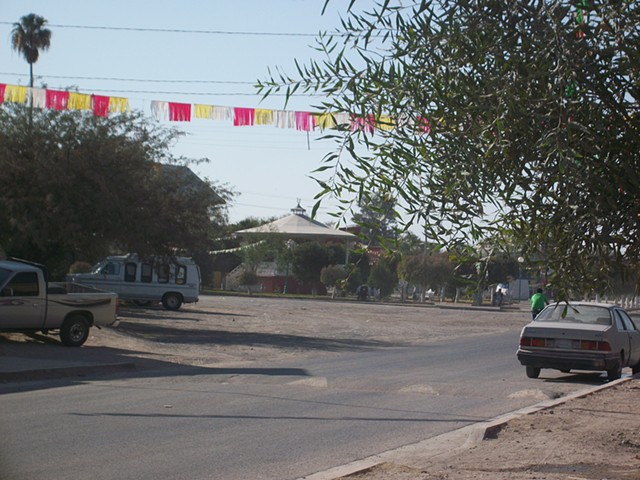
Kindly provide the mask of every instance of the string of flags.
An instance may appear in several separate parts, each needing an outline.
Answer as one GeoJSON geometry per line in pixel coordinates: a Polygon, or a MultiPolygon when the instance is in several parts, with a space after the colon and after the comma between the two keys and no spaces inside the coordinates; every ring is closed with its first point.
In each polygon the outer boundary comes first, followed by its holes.
{"type": "Polygon", "coordinates": [[[122,113],[130,110],[128,99],[120,97],[114,97],[86,94],[75,92],[29,87],[18,85],[0,84],[0,104],[5,102],[25,104],[29,102],[35,108],[44,108],[58,110],[91,110],[95,116],[105,117],[110,113],[122,113]]]}
{"type": "MultiPolygon", "coordinates": [[[[153,116],[158,120],[177,122],[190,122],[194,119],[226,121],[231,122],[235,126],[267,125],[279,128],[289,128],[308,132],[319,128],[323,130],[334,128],[339,125],[349,125],[352,130],[362,130],[373,134],[376,129],[389,131],[395,127],[395,119],[384,115],[377,117],[370,115],[363,117],[357,117],[347,113],[316,113],[312,112],[262,109],[157,101],[151,101],[150,109],[153,116]]],[[[123,113],[131,110],[128,98],[86,94],[70,91],[65,91],[5,84],[0,84],[0,105],[5,102],[26,104],[30,102],[33,107],[60,110],[79,110],[92,111],[94,116],[105,117],[112,113],[123,113]]],[[[428,134],[432,128],[427,118],[419,117],[416,123],[419,130],[428,134]]]]}

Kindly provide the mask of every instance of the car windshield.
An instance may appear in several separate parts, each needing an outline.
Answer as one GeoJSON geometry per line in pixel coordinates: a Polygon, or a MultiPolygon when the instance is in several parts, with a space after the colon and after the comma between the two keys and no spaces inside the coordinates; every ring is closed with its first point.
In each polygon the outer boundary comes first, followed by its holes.
{"type": "Polygon", "coordinates": [[[569,305],[563,303],[555,305],[550,305],[536,318],[536,322],[580,323],[585,324],[611,325],[611,317],[609,309],[599,306],[577,305],[569,305]]]}

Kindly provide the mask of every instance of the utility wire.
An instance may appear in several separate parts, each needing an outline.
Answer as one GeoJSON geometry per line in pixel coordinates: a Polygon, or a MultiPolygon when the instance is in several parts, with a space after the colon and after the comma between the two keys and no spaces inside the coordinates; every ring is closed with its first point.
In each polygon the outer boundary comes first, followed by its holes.
{"type": "MultiPolygon", "coordinates": [[[[80,25],[73,25],[51,24],[47,23],[47,27],[79,29],[100,30],[127,31],[166,33],[182,33],[195,34],[218,35],[251,36],[274,36],[297,37],[317,37],[319,34],[303,33],[269,32],[240,32],[213,30],[172,29],[133,27],[94,26],[80,25]]],[[[13,25],[15,22],[0,21],[0,24],[7,25],[13,25]]],[[[336,33],[326,34],[332,36],[345,36],[348,34],[336,33]]]]}
{"type": "MultiPolygon", "coordinates": [[[[147,94],[178,95],[205,96],[249,96],[253,97],[258,96],[262,96],[262,94],[256,93],[239,93],[241,92],[223,93],[197,92],[162,91],[138,90],[125,90],[103,89],[87,89],[93,92],[103,92],[124,93],[147,94]]],[[[308,94],[289,94],[288,97],[313,97],[324,98],[324,95],[308,94]]],[[[288,94],[271,93],[269,97],[284,97],[288,94]]],[[[60,89],[64,90],[64,88],[58,87],[60,89]]]]}
{"type": "MultiPolygon", "coordinates": [[[[257,82],[239,81],[200,80],[187,80],[145,79],[125,78],[103,77],[79,76],[66,76],[42,74],[39,74],[34,77],[41,79],[45,78],[62,79],[93,80],[127,82],[154,83],[169,83],[202,84],[219,84],[242,85],[255,85],[257,82]]],[[[27,76],[24,73],[8,72],[0,72],[0,75],[27,76]]]]}
{"type": "MultiPolygon", "coordinates": [[[[346,32],[341,33],[336,31],[332,32],[324,31],[316,33],[267,32],[253,32],[249,31],[245,32],[214,30],[174,29],[134,27],[96,26],[80,25],[72,25],[54,24],[46,23],[48,27],[76,29],[99,30],[122,31],[128,31],[154,33],[204,34],[209,35],[246,36],[297,37],[318,38],[319,36],[328,37],[358,37],[360,32],[356,31],[346,32]]],[[[387,34],[390,29],[376,29],[382,32],[370,35],[370,37],[381,37],[387,34]]],[[[15,22],[0,21],[0,25],[14,25],[15,22]]]]}
{"type": "MultiPolygon", "coordinates": [[[[222,84],[245,85],[255,86],[253,82],[210,81],[157,80],[129,79],[98,77],[67,76],[45,75],[36,75],[36,79],[44,79],[48,78],[59,79],[90,80],[101,80],[129,82],[152,83],[174,83],[197,84],[222,84]]],[[[153,90],[117,89],[100,89],[90,88],[91,92],[135,93],[134,94],[190,95],[197,96],[248,96],[250,97],[261,96],[264,94],[258,93],[234,92],[225,93],[199,92],[163,91],[153,90]]],[[[325,95],[297,93],[287,95],[290,97],[312,97],[323,98],[325,95]]],[[[0,72],[0,75],[25,76],[24,74],[8,72],[0,72]]],[[[282,93],[271,93],[270,96],[275,97],[284,97],[288,94],[282,93]]],[[[64,90],[68,87],[58,87],[58,89],[64,90]]]]}

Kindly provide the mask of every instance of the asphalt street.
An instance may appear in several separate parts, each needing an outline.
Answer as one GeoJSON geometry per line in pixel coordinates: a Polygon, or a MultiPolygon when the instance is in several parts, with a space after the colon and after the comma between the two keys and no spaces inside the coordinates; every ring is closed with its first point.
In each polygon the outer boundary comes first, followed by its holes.
{"type": "Polygon", "coordinates": [[[141,378],[126,375],[94,380],[66,382],[64,387],[54,383],[25,391],[1,395],[0,435],[10,441],[4,442],[0,457],[1,479],[27,478],[52,480],[74,478],[111,479],[115,478],[230,479],[294,479],[428,438],[503,414],[548,398],[555,398],[601,381],[594,377],[577,376],[574,381],[553,382],[553,376],[532,386],[514,357],[518,331],[495,335],[479,336],[415,346],[379,348],[235,369],[210,367],[184,370],[180,375],[159,371],[141,378]]]}

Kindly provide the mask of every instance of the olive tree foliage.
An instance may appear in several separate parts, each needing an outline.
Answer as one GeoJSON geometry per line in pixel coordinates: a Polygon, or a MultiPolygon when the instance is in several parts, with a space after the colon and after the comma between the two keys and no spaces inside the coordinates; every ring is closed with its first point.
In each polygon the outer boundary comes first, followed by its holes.
{"type": "Polygon", "coordinates": [[[359,211],[352,214],[352,221],[361,227],[360,238],[369,245],[387,245],[396,239],[396,227],[397,222],[395,208],[395,199],[391,198],[383,198],[373,194],[367,198],[362,198],[358,205],[359,211]]]}
{"type": "Polygon", "coordinates": [[[329,264],[329,254],[327,249],[319,243],[310,241],[298,244],[292,252],[291,264],[292,272],[300,282],[312,285],[320,283],[321,269],[329,264]]]}
{"type": "Polygon", "coordinates": [[[436,290],[440,290],[452,282],[454,273],[452,264],[447,253],[441,252],[431,252],[421,254],[404,256],[401,261],[398,267],[398,275],[404,280],[410,283],[421,287],[422,297],[424,301],[424,292],[429,288],[436,290]]]}
{"type": "Polygon", "coordinates": [[[337,33],[319,35],[317,49],[322,58],[298,64],[297,76],[276,70],[258,87],[265,96],[277,91],[323,94],[327,99],[316,107],[327,113],[347,113],[359,119],[362,126],[371,121],[386,122],[392,130],[359,128],[344,124],[326,137],[335,139],[336,149],[327,155],[315,175],[320,185],[317,207],[327,195],[344,200],[354,195],[360,203],[375,195],[397,199],[397,210],[406,227],[419,223],[430,240],[452,248],[457,244],[473,245],[491,237],[497,243],[504,236],[517,243],[523,258],[541,260],[552,269],[551,283],[560,295],[605,288],[613,265],[637,271],[640,261],[640,116],[638,109],[640,69],[640,2],[629,0],[598,2],[587,0],[440,0],[384,1],[361,13],[353,1],[337,33]]]}
{"type": "Polygon", "coordinates": [[[231,198],[232,192],[223,186],[212,188],[176,181],[176,171],[166,171],[160,164],[170,165],[185,161],[171,157],[169,147],[179,133],[172,130],[166,130],[136,114],[98,118],[76,111],[33,110],[32,125],[26,107],[5,105],[0,112],[0,242],[7,255],[22,257],[48,264],[51,270],[64,274],[71,263],[77,260],[94,261],[107,254],[133,252],[141,254],[193,254],[207,251],[220,228],[226,221],[226,209],[218,200],[231,198]]]}
{"type": "Polygon", "coordinates": [[[394,258],[389,258],[383,255],[371,269],[367,282],[370,287],[380,290],[380,298],[387,298],[393,293],[398,282],[398,278],[396,273],[397,267],[397,263],[394,258]]]}
{"type": "Polygon", "coordinates": [[[344,265],[337,265],[333,264],[325,266],[321,269],[320,280],[323,284],[331,289],[332,298],[335,298],[345,284],[349,273],[344,265]]]}

